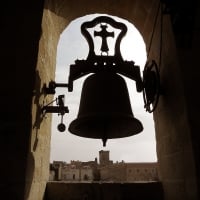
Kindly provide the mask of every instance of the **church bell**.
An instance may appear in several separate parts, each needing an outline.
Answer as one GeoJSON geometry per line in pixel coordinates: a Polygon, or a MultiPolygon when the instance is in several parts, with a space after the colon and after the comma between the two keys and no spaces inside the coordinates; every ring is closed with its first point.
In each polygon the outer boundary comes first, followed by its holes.
{"type": "Polygon", "coordinates": [[[95,74],[90,75],[84,82],[81,97],[79,110],[77,118],[69,124],[69,131],[75,135],[88,138],[101,139],[103,140],[103,144],[105,147],[107,139],[121,138],[131,136],[139,133],[144,129],[140,121],[134,117],[131,107],[127,86],[125,80],[118,74],[107,71],[103,71],[95,74]]]}
{"type": "MultiPolygon", "coordinates": [[[[134,61],[124,61],[120,51],[120,44],[128,29],[126,25],[107,16],[100,16],[90,21],[84,22],[80,27],[82,35],[84,36],[89,46],[89,50],[87,58],[81,60],[77,59],[74,64],[70,64],[70,69],[68,83],[56,83],[53,81],[50,82],[48,87],[44,87],[47,94],[55,94],[55,87],[67,87],[69,92],[73,92],[73,82],[78,79],[88,74],[92,74],[85,79],[83,86],[78,114],[76,119],[71,122],[68,129],[70,132],[78,136],[96,139],[102,139],[103,143],[105,147],[107,139],[123,138],[137,134],[143,131],[142,123],[134,117],[131,107],[127,86],[125,81],[122,75],[135,81],[137,92],[143,92],[143,95],[146,111],[153,112],[157,105],[160,92],[160,83],[158,66],[155,61],[147,62],[143,72],[143,81],[140,72],[140,67],[135,65],[134,61]],[[96,51],[94,37],[98,37],[101,37],[102,42],[100,52],[96,51]],[[113,49],[114,55],[110,55],[110,51],[107,38],[111,37],[115,40],[113,49]],[[99,25],[101,29],[100,31],[96,29],[99,25]],[[116,31],[117,28],[118,32],[115,36],[116,31]]],[[[58,131],[65,132],[65,126],[63,123],[63,115],[69,112],[68,108],[64,104],[64,95],[59,95],[57,103],[57,106],[49,106],[51,102],[42,108],[42,113],[58,113],[61,117],[61,122],[58,126],[58,131]]]]}

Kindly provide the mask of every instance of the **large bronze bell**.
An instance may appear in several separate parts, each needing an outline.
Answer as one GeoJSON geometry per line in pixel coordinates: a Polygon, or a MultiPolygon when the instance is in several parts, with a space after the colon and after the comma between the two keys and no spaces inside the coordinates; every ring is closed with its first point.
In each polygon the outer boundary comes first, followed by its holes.
{"type": "Polygon", "coordinates": [[[134,117],[131,107],[128,91],[125,81],[120,75],[106,71],[90,75],[91,76],[87,77],[83,85],[79,110],[77,119],[71,122],[69,127],[69,131],[74,134],[83,137],[101,139],[103,140],[103,144],[105,147],[107,139],[128,137],[139,133],[144,129],[140,121],[134,117]]]}

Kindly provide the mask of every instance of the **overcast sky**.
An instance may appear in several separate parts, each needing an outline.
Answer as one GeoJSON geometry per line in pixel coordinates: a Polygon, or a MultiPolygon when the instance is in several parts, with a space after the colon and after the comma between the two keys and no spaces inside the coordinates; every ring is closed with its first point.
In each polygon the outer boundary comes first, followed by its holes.
{"type": "MultiPolygon", "coordinates": [[[[69,114],[64,114],[64,122],[67,128],[65,132],[60,132],[57,130],[57,126],[60,122],[60,118],[57,114],[53,114],[52,125],[51,152],[50,160],[51,162],[55,160],[70,162],[72,160],[89,161],[99,157],[99,150],[110,150],[110,159],[115,162],[124,160],[126,162],[152,162],[157,161],[153,116],[145,111],[142,93],[137,93],[136,90],[135,81],[125,78],[128,86],[132,109],[135,117],[142,122],[144,129],[140,134],[122,139],[111,139],[107,141],[106,147],[103,147],[102,141],[99,139],[95,139],[83,138],[72,134],[67,131],[70,122],[77,117],[81,92],[83,80],[86,78],[84,77],[74,82],[74,87],[73,92],[68,92],[67,88],[57,88],[55,98],[59,95],[64,94],[65,96],[65,103],[69,110],[69,114]]],[[[80,27],[83,22],[92,20],[95,16],[89,15],[78,19],[77,19],[70,23],[61,35],[57,50],[56,82],[67,83],[68,81],[69,68],[70,64],[74,64],[75,59],[86,59],[88,52],[88,45],[85,39],[80,32],[80,27]]],[[[121,52],[124,60],[131,60],[141,67],[141,76],[146,60],[146,48],[141,35],[133,25],[125,21],[121,21],[126,23],[128,27],[128,31],[126,35],[122,40],[121,45],[121,52]]],[[[96,36],[95,40],[98,44],[102,44],[100,38],[96,36]]],[[[108,44],[112,43],[113,38],[108,38],[108,44]]],[[[120,21],[117,17],[116,20],[120,21]]]]}

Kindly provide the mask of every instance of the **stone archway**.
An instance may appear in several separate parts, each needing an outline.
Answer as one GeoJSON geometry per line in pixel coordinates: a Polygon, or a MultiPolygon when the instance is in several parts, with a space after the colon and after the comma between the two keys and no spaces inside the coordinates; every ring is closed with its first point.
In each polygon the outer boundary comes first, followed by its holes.
{"type": "MultiPolygon", "coordinates": [[[[46,183],[48,180],[48,174],[50,139],[50,130],[51,116],[41,119],[37,113],[40,106],[50,101],[51,97],[45,95],[42,89],[43,85],[48,83],[50,80],[54,80],[55,76],[56,49],[60,34],[71,21],[76,18],[90,13],[106,13],[112,15],[121,17],[135,24],[143,36],[146,44],[149,44],[151,34],[157,8],[159,4],[158,0],[144,1],[146,2],[127,0],[121,0],[117,2],[113,0],[109,0],[96,1],[88,0],[84,1],[84,6],[81,1],[66,1],[46,0],[42,24],[42,33],[39,46],[38,62],[37,66],[38,76],[41,81],[40,85],[36,85],[36,95],[33,102],[33,124],[38,125],[32,129],[29,157],[35,162],[29,162],[29,164],[34,163],[34,167],[28,168],[32,175],[31,185],[28,194],[29,199],[40,199],[44,193],[46,183]]],[[[161,83],[164,90],[164,94],[160,99],[158,107],[154,114],[157,144],[158,160],[160,168],[160,176],[164,187],[166,199],[187,199],[196,197],[196,185],[193,152],[190,135],[190,129],[188,123],[186,106],[179,65],[176,54],[176,50],[172,31],[169,16],[165,15],[164,18],[163,40],[165,44],[162,50],[162,64],[160,67],[161,83]],[[187,163],[190,163],[190,170],[188,173],[188,167],[187,163]]],[[[151,49],[150,55],[154,60],[159,60],[159,47],[160,27],[158,23],[151,49]]]]}

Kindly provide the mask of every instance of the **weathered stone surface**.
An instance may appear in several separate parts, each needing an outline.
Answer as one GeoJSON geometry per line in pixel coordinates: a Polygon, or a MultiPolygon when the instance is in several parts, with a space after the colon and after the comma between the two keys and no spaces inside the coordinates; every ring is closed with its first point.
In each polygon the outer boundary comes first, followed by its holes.
{"type": "Polygon", "coordinates": [[[54,182],[49,182],[47,185],[46,194],[45,196],[47,200],[75,200],[85,199],[98,200],[122,200],[137,199],[144,200],[148,199],[157,200],[163,200],[163,192],[162,185],[160,182],[126,183],[104,183],[106,182],[98,183],[76,183],[54,182]]]}

